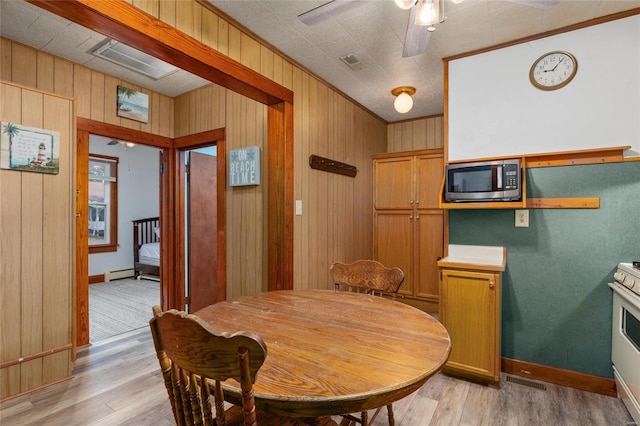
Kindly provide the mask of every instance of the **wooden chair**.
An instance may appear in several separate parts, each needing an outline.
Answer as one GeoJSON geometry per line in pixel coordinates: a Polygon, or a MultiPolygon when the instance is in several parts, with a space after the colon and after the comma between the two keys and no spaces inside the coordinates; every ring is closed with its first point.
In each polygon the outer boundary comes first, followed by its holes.
{"type": "MultiPolygon", "coordinates": [[[[342,288],[351,291],[362,292],[379,296],[388,295],[395,301],[397,297],[397,293],[404,279],[404,272],[398,267],[389,268],[374,260],[358,260],[349,264],[337,262],[330,267],[330,271],[336,292],[342,288]]],[[[360,414],[360,418],[349,414],[341,415],[344,419],[341,425],[349,424],[352,421],[366,426],[373,422],[380,411],[380,406],[375,412],[370,421],[368,419],[368,412],[364,411],[360,414]]],[[[394,426],[395,424],[392,405],[390,403],[387,407],[389,425],[394,426]]]]}
{"type": "MultiPolygon", "coordinates": [[[[267,355],[266,345],[256,334],[249,332],[240,332],[232,334],[215,332],[199,317],[174,310],[162,312],[159,306],[154,306],[150,326],[158,359],[176,423],[180,425],[209,425],[224,426],[241,425],[280,426],[300,426],[309,425],[304,420],[291,417],[285,417],[256,410],[253,389],[257,373],[267,355]],[[240,383],[242,391],[242,406],[234,405],[230,409],[224,410],[224,396],[221,382],[230,378],[234,379],[240,383]],[[210,398],[210,387],[213,383],[214,419],[210,398]],[[202,385],[207,380],[209,385],[202,385]]],[[[314,425],[337,426],[337,423],[327,417],[320,419],[314,419],[314,425]]]]}

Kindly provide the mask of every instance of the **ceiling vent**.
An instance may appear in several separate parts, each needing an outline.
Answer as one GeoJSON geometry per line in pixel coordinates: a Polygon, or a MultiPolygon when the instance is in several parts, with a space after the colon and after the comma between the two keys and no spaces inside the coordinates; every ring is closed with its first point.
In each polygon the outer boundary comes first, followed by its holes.
{"type": "Polygon", "coordinates": [[[343,62],[353,70],[356,71],[361,70],[365,68],[365,63],[360,60],[355,54],[349,54],[347,55],[339,58],[343,62]]]}
{"type": "Polygon", "coordinates": [[[156,80],[160,79],[177,71],[178,68],[115,40],[109,40],[103,44],[92,52],[94,55],[140,73],[156,80]]]}

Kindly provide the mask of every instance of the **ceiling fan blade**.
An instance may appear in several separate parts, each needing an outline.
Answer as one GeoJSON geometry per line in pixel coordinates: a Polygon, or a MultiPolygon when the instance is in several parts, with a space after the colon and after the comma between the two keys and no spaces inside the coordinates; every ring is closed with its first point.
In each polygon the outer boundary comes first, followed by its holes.
{"type": "Polygon", "coordinates": [[[512,2],[544,10],[551,10],[554,6],[558,4],[559,0],[509,0],[512,2]]]}
{"type": "Polygon", "coordinates": [[[120,141],[114,139],[110,141],[109,140],[108,145],[116,145],[120,143],[120,141]]]}
{"type": "Polygon", "coordinates": [[[402,57],[412,57],[426,52],[429,44],[432,33],[427,30],[428,26],[418,25],[415,24],[415,15],[417,12],[418,7],[413,7],[411,10],[406,32],[402,57]]]}
{"type": "Polygon", "coordinates": [[[298,16],[299,20],[307,25],[312,26],[316,25],[348,11],[355,8],[363,5],[369,1],[367,0],[333,0],[298,16]]]}

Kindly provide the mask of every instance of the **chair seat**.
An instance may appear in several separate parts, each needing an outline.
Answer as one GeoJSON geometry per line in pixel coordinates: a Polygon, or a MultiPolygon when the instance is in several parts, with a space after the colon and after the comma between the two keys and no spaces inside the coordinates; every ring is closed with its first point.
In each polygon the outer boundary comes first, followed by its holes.
{"type": "MultiPolygon", "coordinates": [[[[312,419],[302,419],[293,417],[283,416],[267,412],[257,411],[257,424],[260,426],[338,426],[338,424],[329,417],[323,417],[312,419]]],[[[236,426],[243,425],[244,420],[242,407],[234,405],[225,411],[225,420],[227,426],[236,426]]]]}

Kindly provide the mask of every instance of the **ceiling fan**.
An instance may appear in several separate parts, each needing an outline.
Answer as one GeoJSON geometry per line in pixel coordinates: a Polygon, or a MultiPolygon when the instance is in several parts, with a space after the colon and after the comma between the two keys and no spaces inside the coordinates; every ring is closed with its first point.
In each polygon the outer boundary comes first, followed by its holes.
{"type": "MultiPolygon", "coordinates": [[[[432,33],[435,29],[435,25],[444,22],[444,0],[393,0],[401,9],[411,9],[404,40],[403,57],[412,57],[426,52],[432,33]]],[[[369,2],[371,0],[332,0],[297,16],[299,20],[307,25],[312,26],[319,24],[369,2]]],[[[549,10],[559,2],[559,0],[508,0],[512,2],[545,10],[549,10]]],[[[455,3],[459,3],[464,0],[451,0],[455,3]]]]}
{"type": "Polygon", "coordinates": [[[135,147],[135,144],[131,142],[127,142],[121,141],[114,139],[113,139],[106,144],[111,146],[120,144],[124,147],[123,148],[125,151],[134,147],[135,147]]]}

